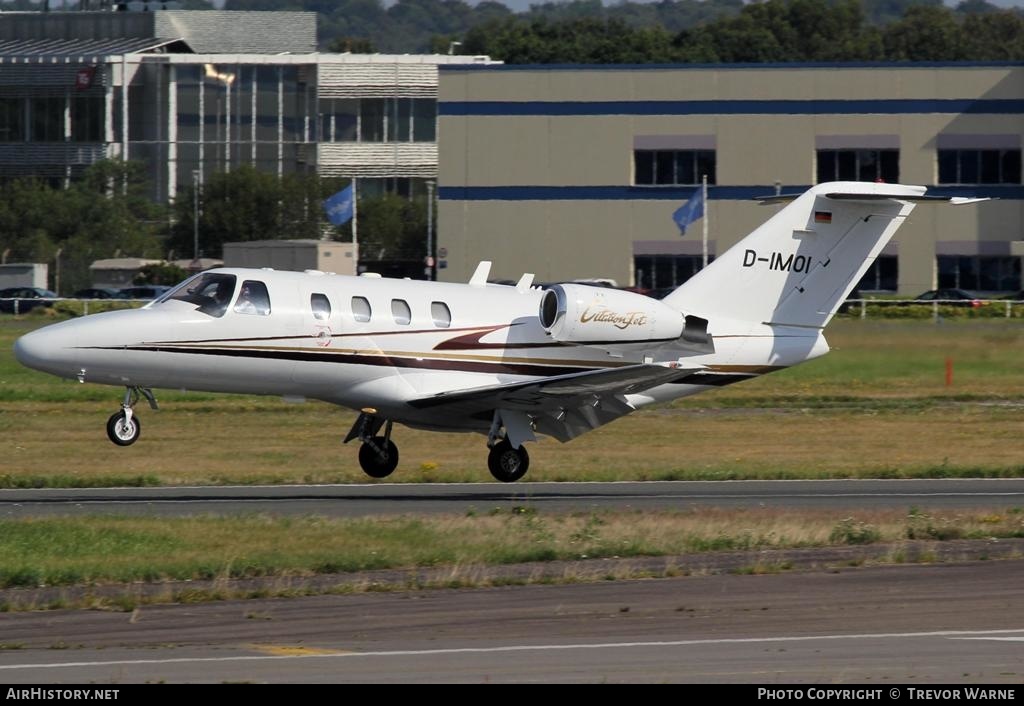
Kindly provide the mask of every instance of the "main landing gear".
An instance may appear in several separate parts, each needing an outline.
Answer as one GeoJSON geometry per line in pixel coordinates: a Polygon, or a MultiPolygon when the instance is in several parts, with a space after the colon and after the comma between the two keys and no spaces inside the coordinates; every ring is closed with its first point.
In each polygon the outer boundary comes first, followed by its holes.
{"type": "MultiPolygon", "coordinates": [[[[389,476],[397,467],[399,460],[398,447],[391,440],[393,422],[378,415],[377,410],[372,408],[364,408],[345,438],[344,444],[357,439],[361,442],[358,455],[360,466],[368,476],[379,479],[389,476]],[[378,434],[383,427],[384,434],[378,434]]],[[[521,443],[517,449],[502,431],[501,417],[497,413],[488,438],[488,468],[495,479],[502,482],[514,482],[523,477],[529,468],[529,456],[525,447],[521,443]]]]}
{"type": "Polygon", "coordinates": [[[152,409],[157,410],[158,406],[152,391],[148,388],[143,388],[136,386],[126,387],[121,410],[115,413],[108,419],[106,427],[108,437],[115,444],[119,446],[129,446],[137,441],[141,433],[141,424],[138,417],[134,415],[134,407],[141,397],[145,398],[152,409]]]}
{"type": "Polygon", "coordinates": [[[397,467],[399,459],[398,447],[390,440],[393,422],[376,415],[376,410],[368,408],[363,410],[343,442],[345,443],[357,438],[362,442],[358,456],[361,468],[369,476],[375,478],[384,478],[390,475],[397,467]],[[384,426],[384,436],[376,435],[382,426],[384,426]]]}
{"type": "Polygon", "coordinates": [[[529,456],[525,447],[513,448],[511,443],[506,438],[492,446],[488,455],[488,467],[493,477],[502,482],[513,482],[523,477],[529,468],[529,456]]]}

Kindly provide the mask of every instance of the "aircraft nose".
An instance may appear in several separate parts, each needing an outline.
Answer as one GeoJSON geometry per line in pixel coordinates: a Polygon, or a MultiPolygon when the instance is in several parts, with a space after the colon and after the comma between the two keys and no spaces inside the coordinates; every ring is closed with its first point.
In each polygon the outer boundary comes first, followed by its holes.
{"type": "Polygon", "coordinates": [[[17,339],[14,345],[14,353],[17,360],[24,366],[46,372],[66,375],[74,372],[75,358],[74,341],[62,331],[53,330],[61,326],[57,324],[26,334],[17,339]]]}

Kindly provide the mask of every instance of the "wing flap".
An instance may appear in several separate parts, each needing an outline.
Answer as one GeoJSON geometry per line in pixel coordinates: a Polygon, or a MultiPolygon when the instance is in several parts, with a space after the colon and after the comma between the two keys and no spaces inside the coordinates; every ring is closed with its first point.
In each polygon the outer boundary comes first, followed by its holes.
{"type": "Polygon", "coordinates": [[[564,442],[631,412],[634,408],[626,401],[625,396],[677,380],[704,368],[698,367],[682,368],[651,364],[640,364],[551,377],[535,380],[446,392],[412,400],[407,403],[418,409],[431,409],[467,416],[499,410],[524,413],[529,416],[537,431],[564,442]]]}

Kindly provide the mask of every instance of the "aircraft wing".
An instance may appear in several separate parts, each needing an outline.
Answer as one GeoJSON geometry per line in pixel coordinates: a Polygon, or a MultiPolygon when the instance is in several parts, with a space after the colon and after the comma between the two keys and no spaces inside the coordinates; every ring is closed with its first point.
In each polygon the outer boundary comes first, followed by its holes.
{"type": "Polygon", "coordinates": [[[491,416],[495,410],[501,410],[507,425],[510,415],[527,416],[536,430],[565,442],[635,410],[625,399],[625,395],[640,392],[684,377],[702,368],[683,368],[649,364],[639,364],[556,376],[535,380],[446,392],[412,400],[407,403],[418,409],[434,409],[464,416],[491,416]]]}

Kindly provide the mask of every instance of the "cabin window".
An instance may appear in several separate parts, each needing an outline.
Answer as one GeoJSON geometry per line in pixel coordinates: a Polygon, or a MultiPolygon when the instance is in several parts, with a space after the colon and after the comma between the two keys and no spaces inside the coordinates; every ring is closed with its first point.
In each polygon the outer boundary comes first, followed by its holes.
{"type": "Polygon", "coordinates": [[[328,298],[325,294],[319,293],[312,293],[310,299],[311,308],[314,318],[321,321],[325,321],[329,320],[331,313],[331,306],[328,298]]]}
{"type": "Polygon", "coordinates": [[[354,296],[351,300],[351,309],[354,320],[358,322],[370,322],[372,311],[370,304],[366,298],[358,296],[354,296]]]}
{"type": "Polygon", "coordinates": [[[399,299],[393,299],[391,303],[392,312],[395,322],[400,325],[408,325],[411,321],[411,311],[409,305],[405,300],[399,299]]]}
{"type": "Polygon", "coordinates": [[[451,313],[449,307],[443,302],[436,301],[431,303],[431,313],[434,325],[440,328],[448,328],[451,324],[451,313]]]}
{"type": "Polygon", "coordinates": [[[196,305],[199,312],[215,317],[220,317],[225,313],[235,289],[236,279],[235,275],[209,273],[205,273],[187,281],[178,287],[170,291],[161,298],[158,303],[170,300],[177,300],[196,305]]]}
{"type": "Polygon", "coordinates": [[[236,313],[265,316],[271,313],[270,300],[266,285],[262,281],[244,280],[234,307],[236,313]]]}

